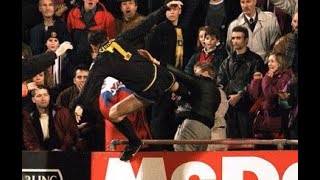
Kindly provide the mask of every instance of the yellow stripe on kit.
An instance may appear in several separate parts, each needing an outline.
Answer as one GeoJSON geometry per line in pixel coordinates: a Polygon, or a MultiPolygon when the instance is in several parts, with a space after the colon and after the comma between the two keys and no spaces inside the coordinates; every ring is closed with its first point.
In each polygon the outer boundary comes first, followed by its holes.
{"type": "Polygon", "coordinates": [[[125,60],[129,61],[132,56],[132,54],[131,53],[126,51],[117,43],[113,41],[113,42],[107,44],[99,49],[100,54],[101,53],[107,51],[111,52],[112,53],[114,52],[114,48],[115,49],[122,55],[125,60]]]}

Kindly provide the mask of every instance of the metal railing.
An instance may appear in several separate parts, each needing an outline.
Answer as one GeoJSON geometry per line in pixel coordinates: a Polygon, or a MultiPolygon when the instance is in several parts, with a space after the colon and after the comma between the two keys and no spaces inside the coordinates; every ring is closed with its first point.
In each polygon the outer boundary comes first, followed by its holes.
{"type": "MultiPolygon", "coordinates": [[[[235,145],[276,145],[278,150],[283,150],[285,145],[298,145],[298,140],[292,139],[274,139],[270,140],[246,139],[221,139],[219,140],[142,140],[142,143],[151,145],[151,144],[155,145],[180,144],[214,144],[235,145]]],[[[121,140],[115,139],[111,141],[110,146],[110,150],[115,152],[116,146],[128,144],[128,140],[121,140]]]]}

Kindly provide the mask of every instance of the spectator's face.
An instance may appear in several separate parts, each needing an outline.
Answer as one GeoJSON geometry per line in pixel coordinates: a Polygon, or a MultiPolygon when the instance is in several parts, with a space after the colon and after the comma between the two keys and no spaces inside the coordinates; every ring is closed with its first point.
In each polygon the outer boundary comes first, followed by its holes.
{"type": "Polygon", "coordinates": [[[39,2],[39,10],[42,14],[42,16],[47,18],[52,17],[53,17],[54,13],[54,4],[52,0],[41,0],[43,1],[39,2]]]}
{"type": "Polygon", "coordinates": [[[181,9],[177,6],[172,6],[166,11],[166,15],[167,19],[174,23],[178,22],[179,15],[181,14],[181,9]]]}
{"type": "MultiPolygon", "coordinates": [[[[73,81],[76,86],[76,87],[80,87],[82,88],[87,79],[89,72],[89,71],[82,70],[78,69],[76,72],[76,74],[74,78],[73,77],[73,81]]],[[[81,89],[78,90],[81,91],[81,89]]]]}
{"type": "Polygon", "coordinates": [[[55,52],[59,46],[59,40],[56,38],[49,38],[46,43],[47,49],[53,52],[55,52]]]}
{"type": "Polygon", "coordinates": [[[137,6],[134,0],[129,0],[131,1],[127,1],[121,2],[120,8],[123,14],[124,18],[128,20],[128,19],[132,18],[135,14],[137,10],[137,6]]]}
{"type": "Polygon", "coordinates": [[[199,40],[202,46],[205,47],[205,30],[201,30],[198,35],[199,40]]]}
{"type": "Polygon", "coordinates": [[[44,77],[44,72],[42,72],[38,74],[32,78],[32,82],[35,82],[36,85],[44,85],[44,79],[45,75],[44,77]]]}
{"type": "Polygon", "coordinates": [[[47,108],[49,104],[50,98],[50,96],[47,90],[48,89],[37,89],[36,88],[35,93],[34,97],[32,97],[33,104],[34,102],[38,108],[47,108]]]}
{"type": "Polygon", "coordinates": [[[269,56],[268,61],[268,66],[269,70],[273,70],[271,71],[275,72],[279,69],[279,65],[280,66],[278,61],[277,61],[275,56],[274,55],[270,55],[272,56],[269,56]]]}
{"type": "Polygon", "coordinates": [[[215,48],[218,41],[218,40],[215,36],[207,35],[206,34],[205,41],[205,46],[207,50],[210,50],[215,48]]]}
{"type": "Polygon", "coordinates": [[[295,13],[294,15],[291,23],[293,30],[298,29],[298,13],[295,13]]]}
{"type": "Polygon", "coordinates": [[[240,50],[244,48],[244,46],[245,48],[247,44],[247,40],[245,40],[244,35],[242,32],[232,32],[232,34],[231,38],[232,44],[235,50],[240,50]]]}
{"type": "Polygon", "coordinates": [[[84,2],[84,7],[86,11],[93,10],[91,9],[95,8],[99,0],[83,0],[84,2]]]}
{"type": "Polygon", "coordinates": [[[251,17],[255,14],[256,0],[240,0],[240,2],[242,10],[243,13],[251,17]]]}

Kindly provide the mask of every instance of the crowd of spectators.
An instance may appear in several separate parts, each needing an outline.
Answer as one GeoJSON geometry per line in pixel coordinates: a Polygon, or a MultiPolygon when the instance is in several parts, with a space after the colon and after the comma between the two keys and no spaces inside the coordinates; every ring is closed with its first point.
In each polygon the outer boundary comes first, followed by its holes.
{"type": "MultiPolygon", "coordinates": [[[[226,0],[183,0],[183,7],[176,6],[168,8],[163,21],[153,27],[147,36],[131,42],[138,48],[148,50],[151,55],[161,63],[169,64],[191,76],[208,76],[219,88],[219,106],[213,107],[215,112],[208,130],[209,134],[208,139],[242,138],[263,139],[298,139],[298,0],[240,0],[236,1],[226,0]],[[210,67],[202,67],[202,63],[210,63],[210,67]],[[202,68],[200,73],[198,67],[202,68]]],[[[90,74],[90,70],[100,50],[92,47],[88,41],[88,35],[91,31],[102,30],[106,32],[106,39],[110,40],[135,27],[145,20],[147,15],[171,0],[81,0],[29,0],[22,3],[22,61],[26,61],[31,57],[46,53],[51,62],[47,67],[22,80],[23,150],[78,151],[104,151],[109,149],[110,140],[116,137],[123,138],[107,120],[103,114],[109,111],[110,107],[134,92],[126,87],[123,83],[112,77],[106,78],[101,89],[101,93],[94,106],[89,109],[85,109],[81,117],[77,115],[74,102],[90,74]],[[66,53],[53,55],[64,42],[70,42],[74,48],[66,53]]],[[[198,116],[189,114],[194,108],[190,104],[207,92],[195,90],[198,85],[187,88],[191,97],[167,92],[160,101],[128,117],[137,135],[143,139],[198,139],[201,129],[189,129],[195,126],[184,127],[190,119],[203,123],[198,116]],[[194,136],[190,135],[181,138],[183,128],[188,133],[199,133],[194,136]]],[[[169,145],[151,145],[143,147],[150,150],[189,151],[198,149],[169,145]]],[[[197,150],[226,150],[228,146],[218,145],[208,145],[197,150]]],[[[176,78],[184,86],[184,80],[176,78]]]]}

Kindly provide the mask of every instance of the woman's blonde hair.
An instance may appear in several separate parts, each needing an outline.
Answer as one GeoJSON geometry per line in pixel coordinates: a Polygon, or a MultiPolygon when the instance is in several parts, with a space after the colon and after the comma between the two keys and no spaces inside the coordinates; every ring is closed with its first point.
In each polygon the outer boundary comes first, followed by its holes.
{"type": "Polygon", "coordinates": [[[278,52],[273,52],[268,56],[271,57],[269,56],[274,56],[276,61],[278,62],[279,66],[279,70],[283,70],[288,68],[288,64],[286,56],[282,53],[278,52]]]}

